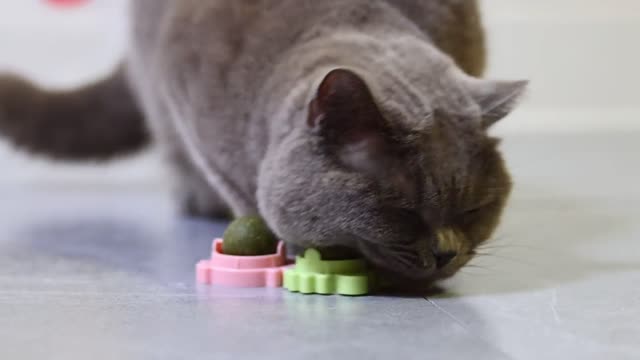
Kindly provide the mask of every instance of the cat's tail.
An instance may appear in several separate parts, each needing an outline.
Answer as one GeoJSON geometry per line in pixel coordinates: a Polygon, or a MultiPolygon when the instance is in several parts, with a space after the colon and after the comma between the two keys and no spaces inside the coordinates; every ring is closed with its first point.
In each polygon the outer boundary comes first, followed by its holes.
{"type": "Polygon", "coordinates": [[[149,143],[149,136],[143,116],[128,85],[124,69],[122,65],[111,75],[99,81],[77,89],[66,91],[48,91],[18,77],[12,76],[0,76],[0,137],[5,137],[18,148],[37,154],[63,160],[105,160],[142,149],[149,143]]]}

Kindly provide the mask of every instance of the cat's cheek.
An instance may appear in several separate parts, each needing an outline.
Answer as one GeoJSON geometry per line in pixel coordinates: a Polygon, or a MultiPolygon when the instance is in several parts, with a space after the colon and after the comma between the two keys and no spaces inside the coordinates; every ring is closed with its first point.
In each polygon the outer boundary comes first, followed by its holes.
{"type": "Polygon", "coordinates": [[[460,227],[465,234],[470,246],[477,246],[489,240],[493,235],[499,225],[502,213],[502,209],[497,207],[493,207],[488,209],[487,209],[480,214],[469,221],[465,221],[460,227]]]}
{"type": "Polygon", "coordinates": [[[262,217],[266,222],[270,228],[279,238],[283,238],[283,229],[278,225],[282,223],[281,219],[282,215],[274,204],[274,197],[278,190],[272,187],[272,183],[268,180],[272,177],[272,166],[266,160],[261,167],[257,185],[256,196],[258,205],[258,209],[262,217]]]}
{"type": "Polygon", "coordinates": [[[463,255],[461,256],[457,256],[450,264],[443,268],[439,270],[435,276],[436,280],[443,280],[454,276],[465,266],[473,259],[473,255],[463,255]]]}
{"type": "Polygon", "coordinates": [[[269,227],[279,238],[284,240],[286,237],[286,230],[280,225],[283,223],[282,219],[284,216],[274,204],[271,200],[273,196],[271,193],[269,188],[263,185],[259,185],[257,190],[258,208],[261,215],[269,227]]]}
{"type": "Polygon", "coordinates": [[[286,176],[286,165],[281,165],[279,161],[273,161],[273,163],[265,162],[261,168],[256,195],[258,202],[258,208],[260,213],[274,233],[282,240],[288,243],[292,243],[305,248],[308,244],[304,243],[308,237],[308,233],[312,232],[312,225],[305,215],[308,211],[301,206],[302,190],[296,186],[296,180],[292,181],[291,176],[286,176]]]}

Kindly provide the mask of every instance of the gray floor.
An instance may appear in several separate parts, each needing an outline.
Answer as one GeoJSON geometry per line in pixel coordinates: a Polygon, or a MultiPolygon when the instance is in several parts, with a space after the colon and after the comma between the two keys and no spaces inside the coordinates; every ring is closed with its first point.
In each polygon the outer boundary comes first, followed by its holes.
{"type": "Polygon", "coordinates": [[[0,359],[289,359],[319,358],[325,355],[372,359],[640,359],[640,208],[639,173],[640,134],[585,136],[540,135],[510,138],[504,145],[518,184],[504,223],[487,253],[446,285],[448,293],[430,298],[370,297],[354,298],[295,295],[279,290],[236,290],[194,286],[193,264],[208,253],[211,238],[221,233],[224,225],[177,218],[165,194],[148,188],[116,188],[0,187],[0,359]]]}

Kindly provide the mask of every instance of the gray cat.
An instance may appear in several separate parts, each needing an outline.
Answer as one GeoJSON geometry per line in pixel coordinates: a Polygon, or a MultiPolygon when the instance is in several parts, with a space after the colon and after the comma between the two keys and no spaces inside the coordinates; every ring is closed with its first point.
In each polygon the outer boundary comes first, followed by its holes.
{"type": "Polygon", "coordinates": [[[152,139],[162,147],[176,171],[176,185],[186,209],[195,214],[216,216],[231,211],[235,216],[260,213],[278,236],[294,246],[323,248],[330,257],[333,249],[348,249],[365,256],[373,265],[401,277],[428,282],[450,276],[473,257],[475,248],[492,236],[512,186],[495,141],[485,131],[510,112],[526,88],[526,82],[480,80],[484,65],[484,38],[475,0],[137,0],[132,2],[133,18],[131,46],[126,63],[107,79],[77,90],[54,92],[41,89],[15,76],[0,78],[0,133],[20,148],[50,157],[75,160],[102,160],[141,149],[152,139]]]}

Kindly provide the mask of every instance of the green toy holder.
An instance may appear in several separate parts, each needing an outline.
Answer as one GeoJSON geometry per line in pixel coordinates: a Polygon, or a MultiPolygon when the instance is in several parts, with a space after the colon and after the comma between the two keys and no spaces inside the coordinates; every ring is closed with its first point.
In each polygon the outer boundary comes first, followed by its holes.
{"type": "Polygon", "coordinates": [[[303,256],[296,256],[296,266],[284,271],[283,287],[292,292],[298,292],[304,294],[335,294],[353,296],[366,295],[370,291],[373,284],[373,276],[368,270],[366,262],[360,259],[354,260],[337,260],[333,261],[322,260],[321,255],[316,249],[307,249],[303,256]]]}

